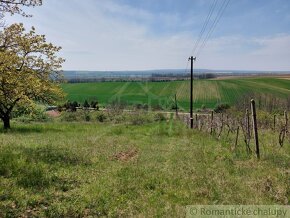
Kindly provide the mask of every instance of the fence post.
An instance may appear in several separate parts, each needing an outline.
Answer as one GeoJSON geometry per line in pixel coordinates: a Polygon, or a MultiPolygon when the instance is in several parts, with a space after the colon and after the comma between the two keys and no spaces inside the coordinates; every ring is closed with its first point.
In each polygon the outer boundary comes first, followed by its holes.
{"type": "Polygon", "coordinates": [[[176,119],[178,116],[178,110],[177,99],[177,95],[175,93],[175,105],[176,115],[176,119]]]}
{"type": "Polygon", "coordinates": [[[273,123],[273,129],[275,132],[276,124],[276,114],[274,114],[273,123]]]}
{"type": "Polygon", "coordinates": [[[251,135],[250,128],[250,116],[249,111],[250,110],[246,109],[246,140],[247,152],[250,153],[251,153],[250,144],[251,135]]]}
{"type": "Polygon", "coordinates": [[[250,138],[250,122],[249,111],[250,110],[246,109],[246,121],[247,135],[247,140],[251,139],[250,138]]]}
{"type": "Polygon", "coordinates": [[[288,119],[287,112],[285,109],[284,113],[285,123],[285,131],[287,134],[288,130],[288,119]]]}
{"type": "Polygon", "coordinates": [[[214,114],[212,113],[214,113],[212,110],[211,114],[210,127],[210,134],[212,134],[213,130],[212,132],[213,128],[213,124],[214,114]]]}
{"type": "Polygon", "coordinates": [[[251,106],[252,116],[253,126],[254,136],[256,147],[256,154],[258,159],[260,159],[259,143],[258,134],[257,122],[256,113],[256,108],[254,99],[252,99],[251,102],[251,106]]]}
{"type": "Polygon", "coordinates": [[[221,124],[218,136],[218,140],[219,139],[221,138],[222,130],[223,132],[224,122],[224,117],[222,112],[221,115],[221,124]]]}
{"type": "Polygon", "coordinates": [[[202,119],[201,118],[203,117],[200,117],[198,121],[198,130],[201,131],[202,129],[202,119]]]}
{"type": "Polygon", "coordinates": [[[239,127],[238,125],[236,134],[235,147],[234,146],[235,150],[237,147],[239,134],[239,127]]]}
{"type": "Polygon", "coordinates": [[[196,112],[195,117],[196,129],[198,129],[198,116],[196,112]]]}

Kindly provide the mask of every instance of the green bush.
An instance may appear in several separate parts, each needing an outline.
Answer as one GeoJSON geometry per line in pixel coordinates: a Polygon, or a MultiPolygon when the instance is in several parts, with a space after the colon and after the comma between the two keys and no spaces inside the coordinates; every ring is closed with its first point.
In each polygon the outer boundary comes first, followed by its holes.
{"type": "Polygon", "coordinates": [[[60,120],[61,118],[61,121],[72,122],[76,121],[80,121],[79,117],[79,113],[69,112],[66,112],[62,113],[60,120]]]}
{"type": "Polygon", "coordinates": [[[87,112],[87,110],[84,114],[84,120],[88,122],[91,120],[90,112],[87,112]]]}
{"type": "Polygon", "coordinates": [[[98,112],[96,116],[97,121],[102,122],[104,122],[107,118],[106,114],[102,112],[98,112]]]}
{"type": "Polygon", "coordinates": [[[166,121],[166,118],[164,114],[162,113],[156,113],[154,116],[154,120],[157,121],[166,121]]]}
{"type": "Polygon", "coordinates": [[[219,104],[215,106],[214,111],[217,113],[222,113],[229,109],[230,109],[230,105],[226,103],[221,103],[223,104],[219,104]]]}
{"type": "Polygon", "coordinates": [[[135,114],[132,114],[130,117],[130,123],[133,125],[142,125],[147,123],[151,123],[154,122],[154,118],[151,114],[143,113],[139,113],[135,114]]]}
{"type": "Polygon", "coordinates": [[[90,105],[86,99],[83,104],[84,109],[85,108],[89,108],[90,106],[90,105]]]}
{"type": "Polygon", "coordinates": [[[118,113],[120,114],[116,114],[111,117],[111,121],[114,123],[118,124],[123,123],[128,123],[128,122],[130,119],[130,115],[129,115],[125,113],[118,113]]]}
{"type": "Polygon", "coordinates": [[[35,121],[36,122],[46,122],[51,121],[51,119],[47,114],[45,109],[44,106],[39,106],[38,104],[35,108],[31,108],[26,110],[25,112],[21,113],[15,113],[14,112],[13,117],[17,119],[16,120],[21,122],[28,123],[35,121]]]}

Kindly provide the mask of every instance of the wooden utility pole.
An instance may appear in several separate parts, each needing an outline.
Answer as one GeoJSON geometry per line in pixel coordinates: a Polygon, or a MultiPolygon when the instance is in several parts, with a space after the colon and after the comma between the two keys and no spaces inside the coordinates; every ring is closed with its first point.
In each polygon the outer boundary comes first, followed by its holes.
{"type": "Polygon", "coordinates": [[[256,111],[255,102],[252,98],[251,103],[252,116],[253,126],[254,136],[256,147],[256,154],[258,159],[260,159],[259,143],[258,134],[257,122],[256,115],[256,111]]]}
{"type": "Polygon", "coordinates": [[[191,76],[190,91],[190,126],[192,130],[193,128],[193,61],[197,60],[195,59],[197,58],[192,56],[188,59],[191,61],[191,76]]]}

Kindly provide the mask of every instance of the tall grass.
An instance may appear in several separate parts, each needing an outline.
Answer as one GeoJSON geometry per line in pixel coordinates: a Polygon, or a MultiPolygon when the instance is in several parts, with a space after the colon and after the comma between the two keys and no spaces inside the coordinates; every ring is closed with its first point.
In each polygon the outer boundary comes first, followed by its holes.
{"type": "Polygon", "coordinates": [[[237,150],[231,150],[231,141],[219,141],[202,133],[187,129],[184,124],[173,120],[156,122],[152,121],[137,125],[133,122],[62,122],[29,124],[17,123],[12,124],[15,128],[6,133],[0,133],[0,217],[16,217],[20,216],[41,217],[130,216],[159,216],[180,217],[184,215],[186,205],[197,204],[289,204],[289,182],[290,144],[288,140],[282,149],[275,143],[274,136],[266,132],[261,132],[261,161],[257,160],[254,155],[247,156],[242,140],[239,142],[237,150]]]}

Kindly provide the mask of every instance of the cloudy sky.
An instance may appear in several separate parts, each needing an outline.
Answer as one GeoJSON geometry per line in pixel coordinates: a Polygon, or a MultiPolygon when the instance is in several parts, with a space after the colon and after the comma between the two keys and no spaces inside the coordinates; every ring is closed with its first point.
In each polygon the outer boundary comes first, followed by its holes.
{"type": "MultiPolygon", "coordinates": [[[[187,57],[198,54],[196,68],[219,69],[265,70],[290,70],[290,0],[231,0],[211,36],[203,48],[192,51],[211,8],[215,6],[211,19],[204,33],[205,37],[213,22],[220,8],[225,0],[91,0],[44,0],[43,6],[29,9],[29,13],[33,14],[33,18],[25,18],[18,16],[6,16],[6,23],[20,22],[24,23],[26,27],[35,26],[38,33],[46,35],[48,40],[63,47],[61,54],[66,60],[64,70],[132,70],[185,68],[187,64],[187,57]]],[[[199,44],[203,45],[203,37],[199,44]]]]}

